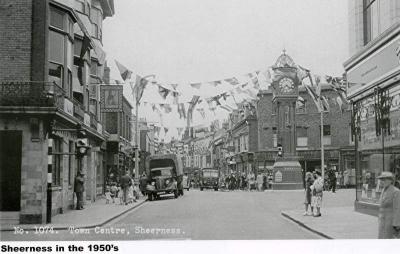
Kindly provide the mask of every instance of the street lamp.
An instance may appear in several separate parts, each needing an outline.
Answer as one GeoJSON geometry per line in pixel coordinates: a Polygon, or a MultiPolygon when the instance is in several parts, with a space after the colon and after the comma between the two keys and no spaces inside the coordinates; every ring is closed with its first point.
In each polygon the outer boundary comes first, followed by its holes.
{"type": "MultiPolygon", "coordinates": [[[[135,179],[138,180],[139,178],[139,129],[139,110],[140,100],[138,92],[139,92],[139,89],[136,89],[136,97],[135,94],[135,90],[131,83],[132,94],[133,96],[136,100],[136,114],[135,133],[135,179]]],[[[139,79],[139,84],[134,85],[138,88],[142,85],[144,86],[148,83],[147,79],[151,77],[155,78],[155,74],[151,74],[143,77],[139,79]],[[143,82],[146,81],[145,85],[141,82],[143,82]]]]}

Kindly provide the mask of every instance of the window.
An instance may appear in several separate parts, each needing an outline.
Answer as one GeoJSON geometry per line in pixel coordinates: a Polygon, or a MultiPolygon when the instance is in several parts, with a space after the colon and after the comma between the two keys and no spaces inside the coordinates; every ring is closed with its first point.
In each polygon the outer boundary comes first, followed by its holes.
{"type": "Polygon", "coordinates": [[[274,127],[272,129],[272,134],[273,146],[274,148],[277,147],[278,143],[278,140],[277,129],[278,128],[274,127]]]}
{"type": "Polygon", "coordinates": [[[277,113],[277,106],[274,102],[272,105],[272,115],[276,115],[277,113]]]}
{"type": "Polygon", "coordinates": [[[68,184],[71,185],[72,185],[73,181],[72,177],[73,165],[73,158],[74,158],[72,154],[74,151],[74,143],[73,141],[69,141],[69,147],[68,151],[70,154],[68,156],[68,184]]]}
{"type": "Polygon", "coordinates": [[[306,100],[302,101],[304,102],[299,102],[299,100],[296,104],[296,113],[298,114],[302,114],[306,113],[306,100]]]}
{"type": "Polygon", "coordinates": [[[56,10],[55,8],[51,8],[50,15],[50,25],[54,27],[58,28],[62,30],[64,30],[64,18],[65,14],[60,11],[56,10]]]}
{"type": "Polygon", "coordinates": [[[54,31],[50,31],[49,34],[49,57],[50,61],[62,64],[64,64],[64,46],[65,48],[64,41],[64,35],[60,33],[54,31]]]}
{"type": "Polygon", "coordinates": [[[300,147],[304,147],[308,146],[308,141],[307,128],[302,127],[298,127],[296,128],[297,138],[297,146],[300,147]]]}
{"type": "Polygon", "coordinates": [[[52,179],[52,185],[55,186],[59,186],[61,185],[61,181],[62,161],[62,155],[61,153],[63,152],[62,145],[62,141],[64,141],[60,138],[57,138],[53,139],[53,146],[52,150],[54,154],[53,157],[52,179]]]}
{"type": "Polygon", "coordinates": [[[98,76],[99,72],[98,74],[98,65],[96,61],[91,61],[90,72],[90,74],[94,76],[98,76]]]}
{"type": "Polygon", "coordinates": [[[381,30],[380,26],[381,18],[381,13],[380,9],[381,5],[381,1],[379,0],[363,0],[363,18],[364,40],[364,45],[365,45],[375,38],[380,34],[381,30]]]}
{"type": "Polygon", "coordinates": [[[323,128],[323,144],[326,145],[331,145],[331,130],[330,125],[324,125],[323,128]]]}
{"type": "Polygon", "coordinates": [[[62,87],[63,81],[63,66],[59,64],[51,63],[50,61],[49,66],[49,81],[51,82],[55,82],[58,86],[62,87]]]}

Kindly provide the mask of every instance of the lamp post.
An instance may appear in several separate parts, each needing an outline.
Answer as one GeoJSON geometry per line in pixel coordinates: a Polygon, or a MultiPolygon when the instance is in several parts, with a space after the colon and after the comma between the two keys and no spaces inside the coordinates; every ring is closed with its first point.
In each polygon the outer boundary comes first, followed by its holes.
{"type": "Polygon", "coordinates": [[[151,77],[155,78],[155,74],[151,74],[146,76],[139,79],[139,83],[134,86],[137,87],[135,95],[135,90],[131,83],[132,94],[133,96],[136,100],[136,114],[135,133],[135,148],[136,146],[135,153],[135,180],[139,180],[139,111],[140,99],[138,95],[138,86],[142,85],[141,83],[146,80],[146,83],[149,77],[151,77]]]}

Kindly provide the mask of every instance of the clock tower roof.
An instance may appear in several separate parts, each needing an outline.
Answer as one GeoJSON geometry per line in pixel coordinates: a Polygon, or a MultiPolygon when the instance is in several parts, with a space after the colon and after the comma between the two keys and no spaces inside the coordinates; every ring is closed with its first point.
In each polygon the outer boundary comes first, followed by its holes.
{"type": "Polygon", "coordinates": [[[276,64],[272,67],[278,68],[285,67],[294,67],[295,69],[296,65],[295,62],[293,60],[290,56],[286,54],[286,50],[284,49],[282,53],[278,58],[275,63],[276,64]]]}

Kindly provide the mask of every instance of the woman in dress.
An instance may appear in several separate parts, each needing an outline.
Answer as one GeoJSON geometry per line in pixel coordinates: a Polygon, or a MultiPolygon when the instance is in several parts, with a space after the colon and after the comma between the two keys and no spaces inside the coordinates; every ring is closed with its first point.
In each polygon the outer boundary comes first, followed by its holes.
{"type": "Polygon", "coordinates": [[[311,172],[307,172],[305,176],[305,209],[304,216],[313,214],[313,206],[311,205],[312,193],[311,186],[312,186],[314,181],[313,179],[313,175],[311,172]],[[310,206],[311,212],[312,213],[308,213],[308,209],[310,206]]]}

